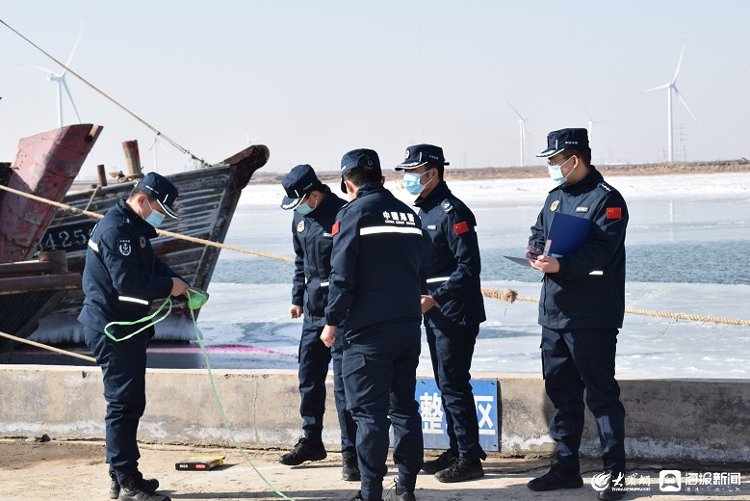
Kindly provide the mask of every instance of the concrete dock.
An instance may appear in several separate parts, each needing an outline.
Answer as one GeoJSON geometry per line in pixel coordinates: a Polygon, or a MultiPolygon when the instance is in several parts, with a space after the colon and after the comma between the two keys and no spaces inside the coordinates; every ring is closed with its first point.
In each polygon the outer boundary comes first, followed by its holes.
{"type": "MultiPolygon", "coordinates": [[[[213,370],[213,379],[202,369],[147,369],[147,410],[141,421],[142,471],[158,478],[172,499],[284,499],[265,484],[251,464],[288,498],[345,500],[353,497],[358,485],[340,480],[340,456],[336,453],[339,434],[330,390],[323,437],[330,454],[326,461],[289,468],[278,463],[279,455],[297,441],[300,430],[296,371],[284,370],[213,370]],[[209,473],[176,471],[175,463],[190,456],[217,453],[227,456],[227,465],[209,473]],[[233,445],[223,424],[216,399],[217,394],[236,440],[250,452],[243,456],[233,445]]],[[[750,423],[750,384],[743,380],[666,380],[622,379],[623,404],[628,412],[626,450],[629,458],[628,499],[750,499],[750,444],[746,438],[750,423]],[[684,481],[677,492],[674,484],[661,484],[660,473],[675,469],[684,481]]],[[[0,499],[106,499],[107,480],[103,445],[105,404],[100,369],[88,366],[0,365],[0,470],[13,472],[2,476],[0,499]],[[25,440],[45,434],[53,439],[47,443],[25,440]]],[[[499,450],[490,454],[484,479],[461,484],[441,484],[429,474],[419,476],[417,500],[571,499],[596,499],[590,480],[600,469],[597,434],[589,414],[581,452],[587,456],[583,489],[551,493],[534,493],[525,488],[528,480],[546,471],[553,444],[546,431],[552,411],[539,376],[479,373],[474,378],[496,384],[496,421],[489,424],[498,438],[499,450]]],[[[385,479],[386,489],[392,485],[392,478],[385,479]]]]}
{"type": "MultiPolygon", "coordinates": [[[[288,467],[278,463],[278,456],[283,452],[275,449],[245,450],[245,457],[235,449],[154,444],[141,444],[141,468],[147,476],[159,478],[162,487],[160,491],[175,500],[277,500],[281,499],[312,500],[350,501],[358,488],[358,483],[341,481],[340,454],[332,453],[324,461],[288,467]],[[208,454],[226,455],[226,466],[212,471],[176,471],[174,464],[191,456],[208,454]],[[276,494],[268,484],[282,493],[276,494]]],[[[104,457],[104,447],[102,441],[52,441],[44,443],[33,441],[0,439],[0,469],[2,473],[2,500],[19,501],[28,499],[77,501],[106,500],[109,482],[104,457]]],[[[484,465],[486,474],[484,478],[460,484],[441,484],[432,475],[420,474],[417,483],[416,497],[418,501],[444,501],[547,500],[551,501],[596,500],[596,492],[590,484],[592,475],[598,471],[598,461],[584,460],[584,488],[543,493],[529,491],[525,484],[534,476],[546,471],[547,458],[505,458],[492,453],[484,465]]],[[[659,477],[660,464],[637,461],[631,463],[630,475],[638,480],[641,490],[628,493],[626,500],[729,500],[750,499],[750,477],[746,472],[741,475],[741,486],[684,488],[678,493],[665,493],[660,490],[659,477]],[[650,479],[650,485],[643,483],[646,478],[650,479]]],[[[395,472],[392,466],[383,484],[386,490],[392,487],[395,472]]],[[[683,465],[685,471],[698,471],[688,465],[683,465]]],[[[713,471],[730,471],[718,465],[713,471]]]]}

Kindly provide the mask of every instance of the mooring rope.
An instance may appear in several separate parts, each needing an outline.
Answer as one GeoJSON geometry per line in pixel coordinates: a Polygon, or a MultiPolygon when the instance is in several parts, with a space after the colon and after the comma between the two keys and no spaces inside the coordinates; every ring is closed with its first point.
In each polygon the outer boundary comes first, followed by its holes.
{"type": "MultiPolygon", "coordinates": [[[[157,234],[161,236],[167,236],[207,246],[235,251],[245,254],[276,259],[289,263],[293,263],[294,259],[285,256],[281,256],[261,251],[255,251],[236,246],[189,236],[165,230],[156,229],[157,234]]],[[[86,210],[76,208],[69,205],[51,200],[5,186],[0,184],[0,189],[24,197],[54,206],[66,212],[76,215],[83,215],[98,219],[103,219],[104,215],[86,210]]]]}
{"type": "MultiPolygon", "coordinates": [[[[686,320],[704,323],[712,323],[732,325],[750,327],[750,320],[738,319],[726,317],[696,315],[635,308],[625,308],[625,312],[631,314],[650,316],[675,320],[686,320]]],[[[520,295],[515,291],[511,289],[506,289],[502,291],[490,288],[482,288],[482,294],[487,297],[498,299],[510,304],[517,300],[522,301],[538,303],[539,298],[531,296],[520,295]]]]}
{"type": "MultiPolygon", "coordinates": [[[[224,427],[234,447],[265,484],[272,491],[279,497],[286,500],[295,501],[294,498],[289,497],[271,483],[254,464],[249,455],[239,442],[227,417],[226,412],[213,376],[212,368],[206,347],[203,341],[202,333],[198,327],[194,312],[205,304],[208,299],[207,295],[201,291],[188,289],[188,306],[195,333],[195,339],[199,346],[205,362],[211,390],[224,427]]],[[[134,322],[112,322],[105,327],[104,333],[111,339],[116,342],[124,341],[165,319],[166,315],[152,322],[150,321],[168,302],[171,310],[171,298],[167,296],[157,312],[134,322]],[[146,321],[150,322],[146,326],[122,338],[115,338],[106,330],[111,324],[132,325],[142,323],[146,321]]],[[[14,336],[0,331],[0,336],[51,351],[79,358],[96,364],[94,358],[14,336]]]]}
{"type": "MultiPolygon", "coordinates": [[[[707,323],[723,324],[750,327],[750,320],[738,319],[726,317],[697,315],[633,308],[626,308],[625,313],[650,316],[675,320],[686,320],[707,323]]],[[[295,260],[289,257],[261,251],[255,251],[232,245],[202,239],[164,230],[157,229],[157,234],[188,241],[202,245],[239,252],[245,254],[268,258],[284,262],[290,264],[295,260]]],[[[68,212],[78,215],[83,215],[100,219],[105,217],[98,213],[78,209],[69,205],[47,199],[0,185],[0,189],[44,203],[50,204],[68,212]]],[[[521,295],[511,289],[500,290],[491,288],[482,288],[482,294],[486,297],[501,300],[510,305],[515,301],[538,302],[539,298],[531,296],[521,295]]]]}
{"type": "Polygon", "coordinates": [[[0,331],[0,336],[17,342],[26,344],[43,349],[61,354],[70,356],[94,363],[97,361],[92,357],[58,348],[23,338],[17,337],[13,335],[0,331]]]}

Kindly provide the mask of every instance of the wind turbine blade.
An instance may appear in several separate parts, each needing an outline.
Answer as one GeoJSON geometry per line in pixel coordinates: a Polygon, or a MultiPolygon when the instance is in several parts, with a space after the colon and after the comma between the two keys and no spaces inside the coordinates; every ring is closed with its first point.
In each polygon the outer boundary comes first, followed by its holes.
{"type": "Polygon", "coordinates": [[[506,100],[506,102],[512,110],[513,110],[520,120],[524,121],[526,120],[518,111],[510,102],[506,100]]]}
{"type": "Polygon", "coordinates": [[[85,20],[79,32],[76,40],[72,50],[65,64],[65,68],[63,70],[62,75],[66,75],[67,69],[70,65],[72,61],[79,44],[85,25],[85,20]]]}
{"type": "Polygon", "coordinates": [[[696,123],[697,119],[689,107],[687,103],[680,92],[678,91],[676,87],[673,87],[676,95],[688,112],[696,123]]]}
{"type": "Polygon", "coordinates": [[[27,67],[41,71],[47,73],[51,75],[55,75],[55,73],[51,70],[43,67],[22,63],[22,65],[27,67]]]}
{"type": "Polygon", "coordinates": [[[598,123],[593,120],[593,119],[582,98],[579,98],[582,106],[584,109],[589,119],[592,123],[598,123]]]}
{"type": "Polygon", "coordinates": [[[671,83],[667,83],[662,85],[661,85],[648,89],[641,91],[643,93],[651,92],[653,91],[665,89],[670,87],[671,85],[671,83]]]}
{"type": "Polygon", "coordinates": [[[82,123],[82,121],[79,114],[72,96],[67,84],[66,80],[62,79],[62,84],[73,108],[79,123],[82,123]]]}
{"type": "Polygon", "coordinates": [[[676,69],[672,81],[671,79],[671,83],[675,82],[679,73],[683,59],[685,46],[683,43],[681,50],[680,55],[676,69]]]}

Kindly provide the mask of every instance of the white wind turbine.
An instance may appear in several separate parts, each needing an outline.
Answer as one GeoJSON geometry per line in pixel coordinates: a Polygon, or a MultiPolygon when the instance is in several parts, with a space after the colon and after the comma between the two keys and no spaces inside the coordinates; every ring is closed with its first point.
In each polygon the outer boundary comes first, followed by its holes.
{"type": "Polygon", "coordinates": [[[518,117],[519,121],[520,133],[520,166],[523,167],[525,166],[524,160],[525,158],[525,123],[528,118],[524,118],[518,111],[510,102],[506,100],[506,102],[518,117]]]}
{"type": "Polygon", "coordinates": [[[257,142],[261,136],[257,135],[251,138],[244,129],[242,132],[246,139],[247,145],[251,146],[258,143],[257,142]]]}
{"type": "Polygon", "coordinates": [[[67,95],[71,105],[80,124],[81,119],[69,88],[65,79],[68,69],[77,49],[83,30],[82,26],[72,50],[66,62],[62,72],[58,74],[51,70],[39,66],[27,65],[29,67],[39,70],[48,74],[48,80],[57,83],[58,125],[61,128],[64,124],[63,113],[63,98],[62,94],[64,90],[67,95]]]}
{"type": "Polygon", "coordinates": [[[669,82],[643,91],[644,93],[663,89],[667,89],[667,122],[668,154],[668,161],[672,162],[674,158],[673,133],[673,120],[672,97],[673,92],[681,102],[696,123],[697,119],[678,90],[676,84],[677,79],[684,55],[684,46],[683,44],[675,73],[671,81],[669,82]]]}
{"type": "Polygon", "coordinates": [[[155,134],[151,145],[148,150],[153,152],[154,170],[158,172],[158,152],[159,148],[163,148],[163,147],[159,138],[160,133],[155,134]]]}
{"type": "Polygon", "coordinates": [[[593,129],[595,124],[604,123],[601,121],[595,121],[589,111],[584,102],[582,98],[580,98],[581,104],[585,111],[588,118],[587,127],[588,131],[588,135],[589,145],[593,143],[592,139],[593,135],[593,129]]]}

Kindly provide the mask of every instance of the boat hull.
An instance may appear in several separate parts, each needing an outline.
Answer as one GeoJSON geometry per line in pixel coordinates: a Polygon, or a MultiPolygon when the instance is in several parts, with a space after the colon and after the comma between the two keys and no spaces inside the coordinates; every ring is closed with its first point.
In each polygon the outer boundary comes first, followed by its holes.
{"type": "MultiPolygon", "coordinates": [[[[90,124],[77,124],[59,128],[21,139],[13,163],[3,165],[2,184],[14,190],[57,202],[61,201],[69,189],[102,130],[101,126],[90,124]]],[[[0,279],[0,331],[12,334],[18,337],[27,337],[38,325],[39,318],[53,310],[64,296],[63,289],[70,287],[71,281],[80,281],[80,277],[69,273],[65,276],[50,271],[36,276],[0,279]]],[[[0,194],[0,264],[8,269],[28,259],[38,251],[38,243],[58,209],[47,203],[2,190],[0,194]]],[[[0,352],[13,344],[0,338],[0,352]]]]}
{"type": "MultiPolygon", "coordinates": [[[[79,124],[59,128],[29,137],[20,139],[15,160],[10,167],[10,173],[6,186],[15,190],[56,201],[60,201],[68,191],[100,133],[103,128],[92,124],[79,124]]],[[[9,263],[28,259],[35,250],[38,242],[55,214],[56,208],[48,204],[9,192],[2,192],[0,219],[0,263],[9,263]]]]}
{"type": "MultiPolygon", "coordinates": [[[[178,189],[180,194],[176,205],[181,219],[165,221],[161,229],[213,242],[223,242],[243,189],[256,170],[264,165],[268,158],[268,149],[261,145],[254,145],[217,166],[199,169],[166,176],[178,189]]],[[[157,255],[192,286],[203,290],[207,289],[220,254],[220,249],[171,237],[159,237],[151,241],[157,255]]],[[[85,216],[76,216],[59,210],[55,215],[40,243],[41,250],[66,250],[68,258],[70,272],[82,272],[90,233],[97,221],[85,216]]],[[[39,325],[30,337],[34,340],[49,343],[78,343],[83,341],[83,327],[76,319],[82,307],[83,294],[80,288],[63,291],[58,307],[39,319],[39,325]]],[[[135,181],[69,194],[63,202],[74,207],[103,214],[121,198],[127,196],[135,185],[135,181]]],[[[166,340],[192,340],[195,336],[189,311],[184,308],[183,300],[176,300],[172,315],[157,325],[155,339],[166,340]]]]}

